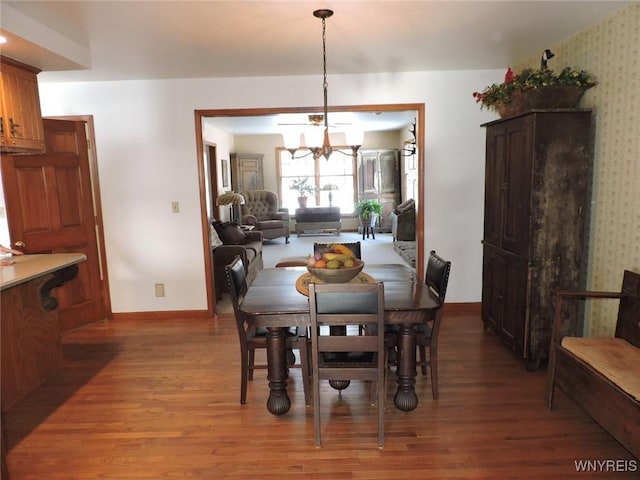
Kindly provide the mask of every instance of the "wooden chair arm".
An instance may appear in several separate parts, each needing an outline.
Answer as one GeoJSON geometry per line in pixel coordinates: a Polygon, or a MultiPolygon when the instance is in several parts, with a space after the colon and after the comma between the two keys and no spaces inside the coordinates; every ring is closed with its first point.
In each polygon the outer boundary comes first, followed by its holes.
{"type": "Polygon", "coordinates": [[[568,291],[560,290],[556,292],[556,300],[554,310],[554,315],[551,342],[552,340],[552,345],[560,342],[564,336],[580,336],[577,331],[567,331],[562,314],[565,300],[607,299],[620,299],[624,296],[622,292],[594,291],[568,291]]]}

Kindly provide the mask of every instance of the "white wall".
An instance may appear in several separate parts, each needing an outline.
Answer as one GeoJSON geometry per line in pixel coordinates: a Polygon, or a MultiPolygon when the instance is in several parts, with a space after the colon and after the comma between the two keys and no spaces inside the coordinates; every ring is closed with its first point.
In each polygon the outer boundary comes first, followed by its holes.
{"type": "MultiPolygon", "coordinates": [[[[112,307],[114,312],[168,311],[206,309],[206,299],[195,137],[194,109],[290,107],[318,106],[322,103],[321,80],[316,76],[281,77],[68,83],[48,83],[41,77],[40,88],[43,116],[89,114],[94,116],[112,307]],[[154,283],[165,283],[166,298],[154,297],[154,283]],[[180,214],[171,213],[171,201],[180,201],[180,214]]],[[[479,125],[496,117],[474,104],[472,92],[502,79],[501,70],[334,76],[330,78],[329,101],[331,105],[426,103],[426,205],[426,250],[435,249],[454,263],[447,297],[450,302],[478,302],[481,297],[481,285],[484,166],[484,131],[479,125]]],[[[219,158],[226,158],[225,151],[219,151],[219,158]]]]}

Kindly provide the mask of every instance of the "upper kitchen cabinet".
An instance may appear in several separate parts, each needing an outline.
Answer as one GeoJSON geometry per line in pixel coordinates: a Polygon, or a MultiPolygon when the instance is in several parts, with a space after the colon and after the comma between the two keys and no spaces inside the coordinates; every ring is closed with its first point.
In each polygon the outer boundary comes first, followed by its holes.
{"type": "Polygon", "coordinates": [[[1,56],[0,75],[0,141],[1,151],[8,153],[43,153],[45,149],[44,133],[40,105],[37,78],[39,70],[8,58],[1,56]]]}

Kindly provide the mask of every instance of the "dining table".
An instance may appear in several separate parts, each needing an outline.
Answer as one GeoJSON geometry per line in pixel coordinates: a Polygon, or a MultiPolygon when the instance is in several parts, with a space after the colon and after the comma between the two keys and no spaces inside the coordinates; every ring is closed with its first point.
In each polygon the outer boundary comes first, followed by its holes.
{"type": "MultiPolygon", "coordinates": [[[[282,415],[289,411],[291,404],[287,391],[287,359],[285,344],[285,328],[294,326],[310,327],[309,298],[299,290],[299,278],[308,272],[306,267],[279,267],[260,270],[248,290],[240,305],[240,310],[248,324],[267,328],[267,365],[269,388],[267,410],[274,415],[282,415]]],[[[416,325],[432,320],[442,305],[439,299],[416,274],[414,268],[401,264],[373,264],[365,263],[363,271],[370,280],[384,282],[385,325],[398,325],[398,348],[396,374],[397,387],[394,397],[394,406],[403,411],[412,411],[418,406],[418,398],[415,391],[416,371],[416,325]]]]}

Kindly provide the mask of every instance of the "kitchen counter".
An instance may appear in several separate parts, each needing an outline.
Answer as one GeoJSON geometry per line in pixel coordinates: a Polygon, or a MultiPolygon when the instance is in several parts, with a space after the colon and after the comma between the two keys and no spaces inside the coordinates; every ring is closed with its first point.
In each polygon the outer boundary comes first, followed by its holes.
{"type": "Polygon", "coordinates": [[[11,263],[7,265],[0,266],[0,291],[3,291],[14,286],[21,284],[72,265],[77,264],[86,260],[86,255],[79,253],[67,253],[63,254],[46,254],[26,255],[6,257],[0,257],[3,261],[11,263]]]}
{"type": "Polygon", "coordinates": [[[55,295],[55,289],[72,280],[78,273],[78,264],[86,260],[86,255],[79,253],[66,253],[64,254],[49,254],[27,255],[4,258],[12,263],[0,267],[1,358],[1,384],[0,407],[3,412],[58,371],[62,363],[61,333],[58,318],[58,301],[55,295]]]}

